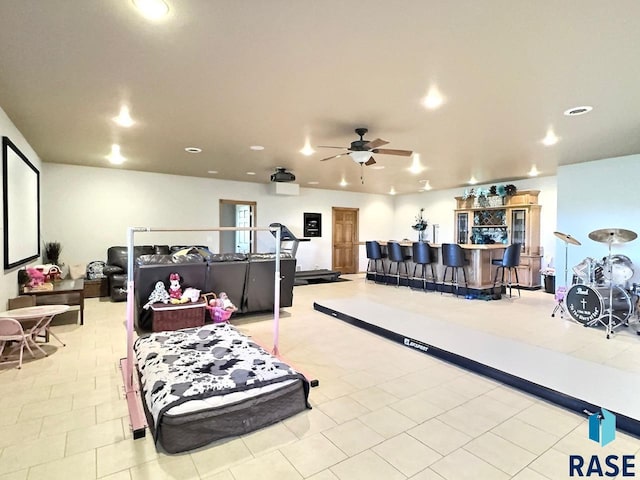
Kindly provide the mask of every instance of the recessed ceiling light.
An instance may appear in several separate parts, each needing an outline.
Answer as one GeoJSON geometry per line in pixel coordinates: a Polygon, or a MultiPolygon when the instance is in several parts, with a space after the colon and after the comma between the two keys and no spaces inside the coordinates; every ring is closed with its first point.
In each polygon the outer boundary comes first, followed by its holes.
{"type": "Polygon", "coordinates": [[[112,120],[117,124],[123,127],[127,128],[131,127],[134,123],[130,115],[129,107],[123,105],[120,109],[119,115],[115,117],[114,116],[112,120]]]}
{"type": "Polygon", "coordinates": [[[125,157],[121,155],[121,149],[119,145],[115,144],[113,144],[111,148],[111,152],[107,157],[112,164],[116,165],[120,165],[126,161],[125,157]]]}
{"type": "Polygon", "coordinates": [[[546,136],[543,138],[542,143],[546,146],[550,146],[554,145],[559,141],[559,137],[556,136],[551,127],[547,131],[546,136]]]}
{"type": "Polygon", "coordinates": [[[216,174],[219,172],[216,170],[210,170],[206,173],[212,174],[216,174]]]}
{"type": "Polygon", "coordinates": [[[315,150],[311,147],[309,138],[306,138],[305,144],[303,148],[299,152],[306,156],[311,156],[314,152],[315,154],[315,150]]]}
{"type": "Polygon", "coordinates": [[[308,181],[310,182],[306,182],[310,185],[317,185],[320,183],[317,181],[308,181]]]}
{"type": "Polygon", "coordinates": [[[249,148],[254,151],[260,151],[264,150],[265,147],[260,145],[252,145],[254,146],[250,146],[249,148]]]}
{"type": "Polygon", "coordinates": [[[249,175],[256,175],[256,173],[251,171],[247,171],[246,174],[249,175]]]}
{"type": "Polygon", "coordinates": [[[343,178],[340,183],[339,185],[342,187],[348,186],[348,184],[344,178],[343,178]]]}
{"type": "Polygon", "coordinates": [[[579,106],[577,107],[573,107],[565,111],[564,110],[564,115],[569,116],[576,116],[585,114],[591,111],[594,108],[591,106],[579,106]]]}
{"type": "Polygon", "coordinates": [[[202,149],[198,147],[186,147],[184,150],[189,153],[201,153],[202,151],[202,149]]]}
{"type": "Polygon", "coordinates": [[[470,185],[476,185],[478,182],[478,180],[473,176],[472,176],[467,183],[470,185]]]}
{"type": "Polygon", "coordinates": [[[535,164],[534,164],[531,169],[528,173],[528,174],[530,177],[534,177],[538,176],[540,172],[537,169],[535,164]]]}
{"type": "Polygon", "coordinates": [[[391,195],[396,195],[396,191],[395,191],[394,187],[391,187],[389,193],[391,195]]]}
{"type": "Polygon", "coordinates": [[[413,160],[411,166],[407,169],[413,174],[418,174],[425,170],[425,168],[421,165],[420,160],[420,154],[414,152],[413,156],[413,160]]]}
{"type": "Polygon", "coordinates": [[[426,180],[423,187],[423,190],[427,191],[432,189],[432,185],[431,187],[429,180],[426,180]]]}
{"type": "Polygon", "coordinates": [[[162,0],[133,0],[133,3],[135,6],[144,17],[150,20],[156,21],[161,19],[167,15],[169,11],[168,5],[162,0]]]}
{"type": "Polygon", "coordinates": [[[375,165],[368,168],[375,170],[380,170],[385,168],[385,166],[379,165],[375,165]]]}
{"type": "Polygon", "coordinates": [[[423,98],[422,102],[425,107],[429,109],[434,110],[440,107],[444,102],[444,97],[440,93],[437,87],[434,85],[429,88],[427,95],[423,98]]]}

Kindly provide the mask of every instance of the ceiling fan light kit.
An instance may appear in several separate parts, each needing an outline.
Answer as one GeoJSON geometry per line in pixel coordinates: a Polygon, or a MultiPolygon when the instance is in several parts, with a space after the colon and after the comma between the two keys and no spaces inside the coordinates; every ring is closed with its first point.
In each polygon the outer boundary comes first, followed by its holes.
{"type": "Polygon", "coordinates": [[[389,143],[388,141],[378,138],[371,141],[363,139],[364,135],[368,132],[367,128],[360,127],[355,129],[355,133],[361,138],[352,142],[349,147],[325,146],[320,146],[317,148],[334,148],[347,150],[345,152],[322,159],[321,162],[346,155],[350,155],[355,162],[360,164],[371,165],[376,162],[370,154],[381,154],[401,156],[410,156],[414,153],[410,150],[388,149],[377,148],[389,143]]]}
{"type": "Polygon", "coordinates": [[[359,164],[365,164],[371,159],[375,164],[375,161],[371,155],[372,154],[368,151],[354,151],[349,154],[354,161],[359,164]]]}
{"type": "MultiPolygon", "coordinates": [[[[410,150],[388,149],[377,148],[389,143],[388,141],[378,138],[371,141],[364,139],[364,135],[368,132],[368,128],[360,127],[355,129],[355,133],[361,138],[352,142],[349,147],[325,146],[318,146],[318,148],[334,148],[347,150],[345,152],[325,158],[320,161],[325,161],[347,155],[351,156],[352,160],[362,167],[374,165],[377,162],[371,154],[380,154],[402,156],[409,157],[414,153],[410,150]]],[[[360,180],[364,183],[363,175],[360,180]]]]}

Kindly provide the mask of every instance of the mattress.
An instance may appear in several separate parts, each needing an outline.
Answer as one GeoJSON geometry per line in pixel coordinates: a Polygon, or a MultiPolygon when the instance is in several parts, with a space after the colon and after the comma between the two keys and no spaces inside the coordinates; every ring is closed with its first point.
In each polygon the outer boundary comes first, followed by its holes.
{"type": "Polygon", "coordinates": [[[221,438],[243,434],[276,422],[309,408],[308,399],[309,384],[304,376],[267,352],[229,324],[219,324],[171,332],[158,332],[138,338],[134,345],[145,409],[156,443],[169,453],[178,453],[200,447],[221,438]]]}

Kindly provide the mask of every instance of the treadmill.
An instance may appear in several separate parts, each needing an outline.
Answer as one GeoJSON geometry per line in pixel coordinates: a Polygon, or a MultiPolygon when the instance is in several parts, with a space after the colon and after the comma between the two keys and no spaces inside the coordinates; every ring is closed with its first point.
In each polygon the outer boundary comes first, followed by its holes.
{"type": "MultiPolygon", "coordinates": [[[[317,269],[313,270],[296,270],[295,277],[294,286],[305,285],[312,283],[334,282],[339,279],[342,272],[325,269],[317,269]]],[[[312,240],[309,238],[297,238],[285,225],[277,223],[271,223],[270,227],[275,228],[280,227],[280,234],[281,252],[288,253],[295,259],[300,242],[307,242],[312,240]]],[[[272,234],[275,238],[275,231],[271,231],[272,234]]]]}

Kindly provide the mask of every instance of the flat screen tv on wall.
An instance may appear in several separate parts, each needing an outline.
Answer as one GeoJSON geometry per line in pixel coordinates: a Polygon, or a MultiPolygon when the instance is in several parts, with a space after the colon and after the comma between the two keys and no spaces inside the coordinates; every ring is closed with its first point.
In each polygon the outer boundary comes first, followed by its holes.
{"type": "Polygon", "coordinates": [[[26,263],[40,256],[40,234],[39,171],[8,137],[3,136],[2,140],[3,150],[3,185],[4,251],[4,270],[10,269],[26,263]]]}

